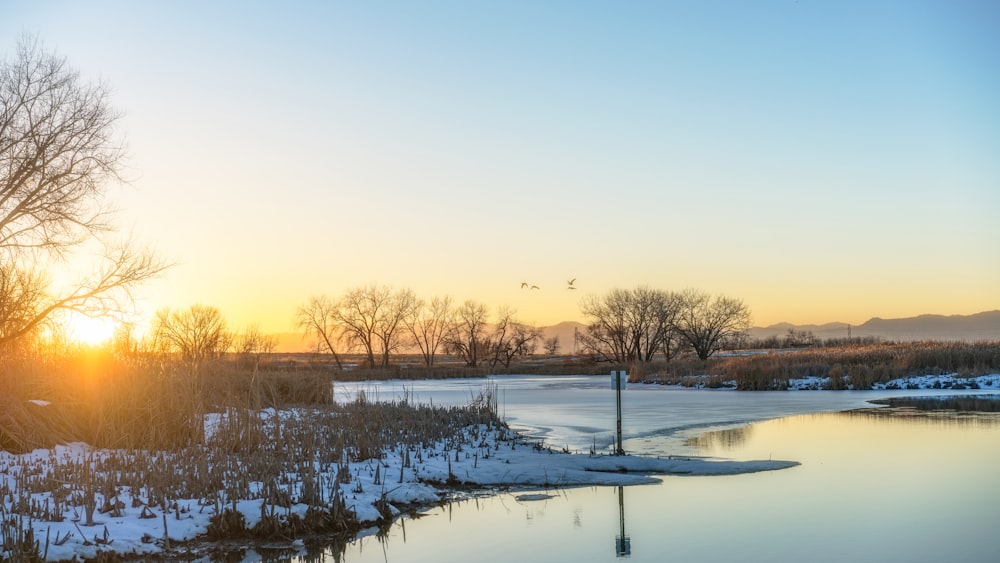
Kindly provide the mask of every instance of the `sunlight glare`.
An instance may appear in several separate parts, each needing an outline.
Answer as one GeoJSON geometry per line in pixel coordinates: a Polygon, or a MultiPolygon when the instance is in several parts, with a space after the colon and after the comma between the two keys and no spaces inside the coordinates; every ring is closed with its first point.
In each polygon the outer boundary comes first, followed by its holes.
{"type": "Polygon", "coordinates": [[[113,337],[116,327],[116,323],[114,319],[103,317],[89,317],[83,314],[73,313],[68,320],[68,328],[67,335],[70,340],[84,344],[94,346],[102,344],[108,341],[113,337]]]}

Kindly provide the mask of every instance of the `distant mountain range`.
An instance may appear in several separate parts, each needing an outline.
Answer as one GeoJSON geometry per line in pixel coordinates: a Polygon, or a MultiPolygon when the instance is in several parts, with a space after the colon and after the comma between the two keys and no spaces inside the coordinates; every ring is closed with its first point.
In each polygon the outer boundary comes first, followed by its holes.
{"type": "MultiPolygon", "coordinates": [[[[910,341],[929,340],[952,341],[1000,340],[1000,309],[969,315],[921,315],[916,317],[892,319],[873,318],[860,325],[851,325],[841,322],[835,322],[818,325],[795,325],[788,323],[780,323],[764,327],[752,327],[749,332],[752,338],[764,339],[773,336],[781,337],[787,334],[789,329],[796,331],[809,331],[818,339],[847,338],[849,325],[851,337],[874,337],[894,341],[910,341]]],[[[584,332],[586,325],[578,322],[564,322],[556,325],[541,328],[546,339],[557,335],[560,345],[558,354],[573,354],[574,330],[584,332]]]]}
{"type": "Polygon", "coordinates": [[[850,336],[855,337],[877,337],[887,340],[903,341],[926,340],[962,340],[966,341],[989,340],[1000,340],[1000,309],[969,315],[921,315],[915,317],[892,319],[873,318],[860,325],[850,325],[838,322],[819,325],[794,325],[787,323],[780,323],[766,327],[755,327],[750,330],[751,337],[760,338],[786,335],[789,329],[796,331],[810,331],[816,338],[846,338],[850,326],[850,336]]]}
{"type": "MultiPolygon", "coordinates": [[[[1000,340],[1000,309],[969,315],[923,315],[907,318],[891,319],[873,318],[860,325],[851,325],[841,322],[835,322],[818,325],[795,325],[788,323],[780,323],[764,327],[754,327],[750,329],[750,337],[763,339],[773,336],[783,337],[789,330],[810,332],[818,339],[847,338],[849,325],[851,337],[878,337],[885,340],[905,341],[924,340],[962,340],[966,341],[989,340],[1000,340]]],[[[559,337],[558,354],[574,354],[574,332],[584,332],[587,325],[574,321],[568,321],[541,328],[544,338],[559,337]]],[[[275,334],[278,339],[277,352],[308,352],[309,340],[296,333],[275,334]]],[[[542,353],[541,345],[537,353],[542,353]]]]}

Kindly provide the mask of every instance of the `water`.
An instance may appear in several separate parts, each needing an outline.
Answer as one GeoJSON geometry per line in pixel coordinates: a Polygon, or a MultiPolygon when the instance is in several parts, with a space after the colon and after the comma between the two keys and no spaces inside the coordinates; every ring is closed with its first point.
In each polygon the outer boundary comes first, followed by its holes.
{"type": "MultiPolygon", "coordinates": [[[[587,452],[596,445],[599,451],[611,451],[616,423],[615,395],[611,388],[610,376],[567,376],[561,377],[521,375],[470,379],[403,381],[398,380],[336,384],[337,400],[351,400],[362,390],[370,400],[394,400],[405,396],[412,402],[452,405],[466,404],[488,387],[496,387],[500,413],[509,424],[529,438],[541,440],[554,447],[587,452]]],[[[697,390],[668,388],[658,385],[630,384],[622,394],[624,446],[631,453],[654,455],[690,454],[695,452],[684,445],[687,439],[708,429],[740,426],[752,422],[809,413],[834,412],[871,406],[867,401],[878,398],[950,393],[945,391],[736,392],[732,390],[697,390]]],[[[952,394],[970,394],[966,391],[952,394]]]]}
{"type": "MultiPolygon", "coordinates": [[[[591,487],[546,492],[549,496],[516,492],[459,502],[427,511],[421,518],[398,520],[383,537],[365,537],[327,555],[324,561],[610,561],[618,559],[616,539],[624,532],[630,541],[629,559],[639,561],[994,561],[1000,551],[1000,539],[994,530],[1000,519],[1000,489],[995,485],[1000,465],[1000,425],[995,417],[961,419],[901,418],[836,412],[865,406],[868,398],[915,394],[911,392],[743,392],[675,390],[652,386],[631,386],[623,395],[625,448],[631,452],[665,455],[683,453],[735,459],[793,459],[802,465],[788,470],[726,477],[664,477],[661,484],[636,487],[591,487]]],[[[509,377],[495,380],[509,422],[554,445],[583,450],[609,444],[614,422],[614,395],[606,378],[563,378],[509,377]]],[[[438,404],[463,403],[483,385],[483,380],[407,383],[407,392],[438,404]]],[[[403,384],[390,382],[367,387],[384,399],[392,398],[403,384]]]]}

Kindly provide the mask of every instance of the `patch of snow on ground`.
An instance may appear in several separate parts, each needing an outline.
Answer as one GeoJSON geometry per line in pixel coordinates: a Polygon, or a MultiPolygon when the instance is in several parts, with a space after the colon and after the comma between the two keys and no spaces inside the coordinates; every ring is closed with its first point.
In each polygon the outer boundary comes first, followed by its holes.
{"type": "Polygon", "coordinates": [[[934,390],[941,389],[953,389],[957,390],[974,389],[1000,389],[1000,374],[985,375],[974,377],[962,377],[957,374],[949,374],[945,375],[935,375],[910,377],[891,381],[886,383],[873,385],[873,389],[881,390],[904,389],[934,390]]]}

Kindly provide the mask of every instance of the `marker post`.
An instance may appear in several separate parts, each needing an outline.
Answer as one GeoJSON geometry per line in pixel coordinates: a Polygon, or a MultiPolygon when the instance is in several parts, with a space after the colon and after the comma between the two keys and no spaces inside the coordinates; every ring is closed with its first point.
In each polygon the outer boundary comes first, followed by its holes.
{"type": "Polygon", "coordinates": [[[616,392],[617,435],[617,440],[614,455],[619,456],[625,455],[622,443],[622,410],[621,393],[627,384],[627,373],[623,370],[621,371],[611,371],[611,377],[612,387],[616,392]]]}

